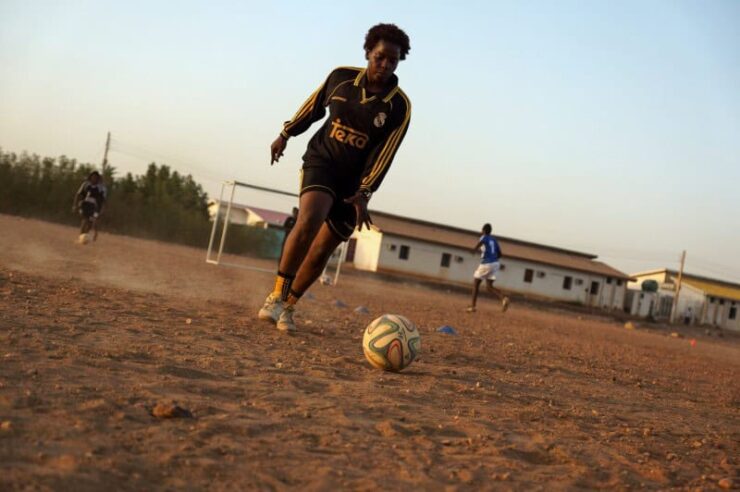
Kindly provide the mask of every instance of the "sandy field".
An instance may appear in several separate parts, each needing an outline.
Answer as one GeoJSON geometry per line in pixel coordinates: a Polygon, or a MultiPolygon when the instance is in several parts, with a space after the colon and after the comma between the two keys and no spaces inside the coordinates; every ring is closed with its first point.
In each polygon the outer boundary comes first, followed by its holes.
{"type": "Polygon", "coordinates": [[[672,337],[666,329],[641,326],[629,331],[617,320],[518,302],[504,315],[490,299],[482,299],[479,313],[466,314],[467,296],[350,273],[335,287],[315,286],[298,307],[299,333],[290,337],[255,319],[256,311],[274,282],[270,274],[206,265],[203,250],[102,233],[96,245],[76,245],[76,229],[0,214],[0,490],[472,490],[675,489],[710,490],[740,487],[740,342],[737,336],[708,336],[701,330],[682,331],[683,338],[672,337]],[[387,312],[406,315],[419,326],[422,336],[422,357],[400,375],[374,370],[364,359],[361,348],[362,330],[373,318],[387,312]],[[435,332],[440,325],[453,325],[459,337],[435,332]],[[174,404],[180,408],[172,418],[154,417],[174,404]],[[355,314],[353,308],[366,305],[371,314],[355,314]]]}

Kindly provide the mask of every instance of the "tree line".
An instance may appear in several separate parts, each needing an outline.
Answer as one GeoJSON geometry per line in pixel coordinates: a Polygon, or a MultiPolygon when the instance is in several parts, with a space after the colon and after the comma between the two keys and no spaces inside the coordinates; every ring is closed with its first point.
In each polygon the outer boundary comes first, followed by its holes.
{"type": "MultiPolygon", "coordinates": [[[[108,198],[100,223],[100,230],[200,247],[207,247],[212,225],[208,211],[208,196],[191,175],[183,175],[165,165],[158,165],[152,162],[142,176],[129,173],[117,178],[115,168],[107,167],[103,176],[108,192],[108,198]]],[[[74,194],[95,166],[62,156],[57,158],[43,157],[34,154],[6,152],[0,148],[0,213],[24,216],[71,225],[78,225],[81,217],[72,210],[74,194]]],[[[278,252],[282,234],[275,231],[231,224],[229,228],[228,240],[225,250],[231,253],[252,255],[262,257],[274,257],[278,252]]]]}

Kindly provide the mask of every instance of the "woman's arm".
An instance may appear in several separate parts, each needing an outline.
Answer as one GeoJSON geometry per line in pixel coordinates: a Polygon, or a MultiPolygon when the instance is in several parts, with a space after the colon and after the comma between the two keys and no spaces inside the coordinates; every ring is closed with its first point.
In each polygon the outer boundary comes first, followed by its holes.
{"type": "Polygon", "coordinates": [[[288,139],[292,136],[297,136],[304,132],[315,122],[323,118],[326,112],[324,103],[331,84],[332,76],[335,72],[334,70],[327,78],[318,89],[315,90],[301,106],[291,119],[285,122],[279,136],[275,139],[271,145],[271,165],[278,161],[282,156],[287,145],[288,139]]]}
{"type": "Polygon", "coordinates": [[[313,92],[289,121],[286,121],[280,135],[286,139],[292,136],[297,136],[304,132],[315,122],[321,119],[325,116],[326,112],[325,106],[327,93],[331,90],[332,80],[336,70],[329,74],[325,81],[313,92]]]}

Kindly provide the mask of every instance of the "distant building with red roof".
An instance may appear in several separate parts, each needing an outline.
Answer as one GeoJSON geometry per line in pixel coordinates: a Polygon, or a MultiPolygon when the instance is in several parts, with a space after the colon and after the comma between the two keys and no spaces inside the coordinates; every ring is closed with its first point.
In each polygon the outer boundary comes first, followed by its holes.
{"type": "MultiPolygon", "coordinates": [[[[290,215],[290,214],[239,203],[232,203],[229,215],[229,223],[266,228],[277,228],[282,229],[285,221],[290,215]]],[[[219,208],[219,204],[218,200],[210,199],[208,206],[209,215],[212,221],[219,208]]],[[[220,219],[225,218],[228,203],[222,203],[220,209],[220,219]]]]}

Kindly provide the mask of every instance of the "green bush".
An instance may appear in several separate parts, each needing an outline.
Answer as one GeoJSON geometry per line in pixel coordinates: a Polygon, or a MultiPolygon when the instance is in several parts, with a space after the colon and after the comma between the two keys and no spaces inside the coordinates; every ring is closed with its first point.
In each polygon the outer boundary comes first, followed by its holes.
{"type": "MultiPolygon", "coordinates": [[[[201,185],[195,182],[191,175],[183,176],[168,166],[151,163],[144,175],[135,176],[130,173],[118,179],[113,168],[106,169],[104,180],[108,189],[108,198],[101,221],[101,229],[121,234],[161,240],[205,248],[208,242],[212,225],[209,219],[207,204],[208,198],[201,185]]],[[[19,154],[5,152],[0,149],[0,213],[19,215],[72,225],[79,224],[80,218],[72,209],[74,194],[95,166],[62,156],[56,159],[23,153],[19,154]]],[[[283,233],[277,231],[230,225],[229,236],[225,252],[268,258],[277,257],[283,233]]]]}
{"type": "Polygon", "coordinates": [[[645,292],[657,292],[659,289],[659,284],[656,280],[650,279],[644,281],[641,285],[641,290],[645,292]]]}

